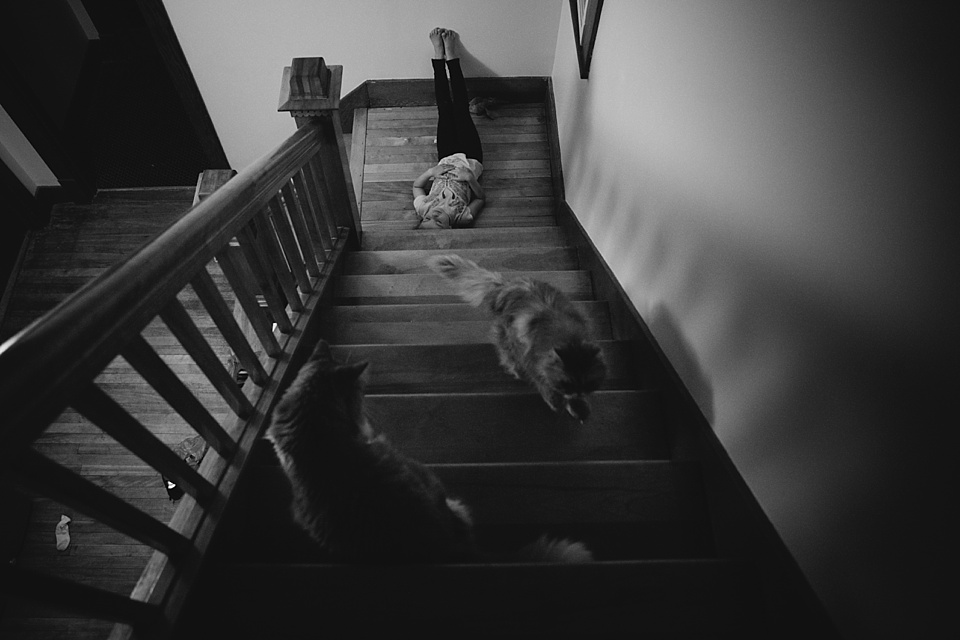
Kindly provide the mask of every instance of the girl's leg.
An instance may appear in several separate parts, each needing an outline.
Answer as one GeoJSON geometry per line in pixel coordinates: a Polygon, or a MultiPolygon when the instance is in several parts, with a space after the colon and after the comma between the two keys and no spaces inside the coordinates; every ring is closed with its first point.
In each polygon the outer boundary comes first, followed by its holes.
{"type": "Polygon", "coordinates": [[[458,136],[458,129],[454,112],[454,105],[451,100],[444,59],[431,59],[434,73],[435,94],[438,112],[438,119],[436,140],[438,156],[438,160],[459,151],[458,136]]]}
{"type": "Polygon", "coordinates": [[[450,74],[450,87],[452,94],[454,121],[457,133],[458,152],[463,152],[468,158],[472,158],[482,162],[482,148],[479,136],[469,111],[469,99],[464,78],[460,64],[459,36],[455,31],[445,30],[442,34],[445,58],[450,74]]]}
{"type": "Polygon", "coordinates": [[[458,147],[455,152],[462,152],[469,158],[475,159],[482,163],[483,157],[481,141],[469,110],[469,100],[459,58],[454,58],[446,61],[450,74],[450,86],[453,96],[451,108],[453,115],[453,121],[456,133],[458,147]]]}

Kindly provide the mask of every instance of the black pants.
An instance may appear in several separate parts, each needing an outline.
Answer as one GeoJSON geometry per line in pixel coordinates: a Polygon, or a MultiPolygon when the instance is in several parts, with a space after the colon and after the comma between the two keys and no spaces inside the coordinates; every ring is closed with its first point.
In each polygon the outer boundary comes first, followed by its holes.
{"type": "Polygon", "coordinates": [[[438,160],[455,153],[464,153],[466,157],[474,159],[482,163],[483,159],[481,142],[469,110],[469,101],[459,59],[445,60],[432,59],[438,115],[437,142],[438,160]],[[450,80],[448,85],[446,67],[450,69],[450,80]]]}

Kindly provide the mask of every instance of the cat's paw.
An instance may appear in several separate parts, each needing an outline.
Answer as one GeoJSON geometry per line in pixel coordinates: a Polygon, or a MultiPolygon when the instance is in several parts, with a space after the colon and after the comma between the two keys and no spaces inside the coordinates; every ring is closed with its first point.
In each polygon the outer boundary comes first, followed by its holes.
{"type": "Polygon", "coordinates": [[[583,397],[575,397],[570,399],[566,403],[566,409],[568,413],[582,423],[586,421],[589,417],[591,412],[589,405],[583,397]]]}

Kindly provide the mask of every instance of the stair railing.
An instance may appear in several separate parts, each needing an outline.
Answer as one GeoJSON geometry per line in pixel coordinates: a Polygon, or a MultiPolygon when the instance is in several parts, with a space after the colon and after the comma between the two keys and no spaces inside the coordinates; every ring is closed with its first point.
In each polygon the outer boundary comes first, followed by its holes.
{"type": "Polygon", "coordinates": [[[30,494],[47,497],[94,518],[155,549],[130,597],[15,566],[0,566],[0,583],[9,594],[65,607],[84,616],[117,621],[111,637],[164,637],[172,630],[251,448],[263,429],[274,401],[316,332],[315,311],[345,248],[359,246],[361,228],[338,111],[342,68],[314,59],[297,59],[285,70],[280,109],[294,115],[299,129],[271,153],[234,177],[232,171],[206,171],[198,185],[194,206],[164,232],[0,346],[0,474],[3,480],[30,494]],[[69,406],[186,492],[169,523],[163,523],[113,493],[37,452],[30,444],[69,406]],[[196,471],[96,383],[97,376],[120,355],[210,446],[196,471]],[[233,412],[219,422],[162,359],[141,332],[159,316],[233,412]],[[250,378],[240,387],[177,296],[189,284],[250,378]],[[220,268],[229,286],[216,284],[210,270],[220,268]]]}

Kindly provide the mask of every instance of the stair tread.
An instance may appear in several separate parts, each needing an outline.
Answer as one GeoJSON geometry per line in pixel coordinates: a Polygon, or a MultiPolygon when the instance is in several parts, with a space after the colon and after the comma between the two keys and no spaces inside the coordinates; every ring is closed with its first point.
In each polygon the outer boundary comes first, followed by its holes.
{"type": "MultiPolygon", "coordinates": [[[[607,460],[663,460],[669,457],[664,430],[659,394],[651,391],[598,391],[591,396],[592,415],[583,426],[567,414],[551,411],[536,393],[517,394],[473,393],[384,395],[372,394],[366,397],[368,413],[374,428],[404,453],[424,463],[455,462],[460,463],[607,460]]],[[[265,441],[255,449],[258,458],[276,464],[275,458],[265,441]]]]}
{"type": "MultiPolygon", "coordinates": [[[[365,360],[371,363],[367,371],[367,393],[426,393],[480,391],[527,392],[532,389],[527,382],[518,380],[509,375],[500,367],[495,347],[488,343],[469,343],[465,344],[415,344],[331,345],[335,359],[353,362],[365,360]]],[[[637,355],[638,344],[634,341],[602,340],[598,342],[607,366],[607,376],[600,389],[638,389],[648,382],[649,373],[637,355]]]]}
{"type": "MultiPolygon", "coordinates": [[[[344,275],[337,279],[335,290],[335,297],[341,300],[353,300],[360,303],[460,302],[451,284],[435,273],[418,274],[368,275],[344,275]]],[[[523,276],[530,277],[553,285],[575,300],[590,299],[593,294],[591,274],[587,271],[503,271],[506,277],[523,276]]]]}
{"type": "Polygon", "coordinates": [[[368,229],[365,224],[362,245],[363,250],[432,249],[450,250],[470,247],[547,246],[561,246],[562,236],[559,227],[510,229],[490,228],[469,228],[452,230],[402,230],[368,229]]]}
{"type": "MultiPolygon", "coordinates": [[[[428,465],[443,481],[451,494],[462,498],[470,506],[477,524],[526,524],[652,522],[700,522],[705,518],[699,465],[695,462],[662,460],[601,461],[446,463],[428,465]]],[[[254,473],[261,508],[271,510],[266,503],[288,493],[287,479],[279,465],[259,465],[254,473]]]]}
{"type": "MultiPolygon", "coordinates": [[[[485,219],[481,218],[474,222],[473,228],[479,230],[506,228],[556,228],[556,222],[553,216],[530,216],[526,217],[513,217],[496,220],[485,219]]],[[[364,230],[406,231],[415,229],[418,221],[414,216],[404,215],[398,215],[392,219],[382,220],[364,220],[363,225],[364,230]]]]}
{"type": "MultiPolygon", "coordinates": [[[[488,552],[511,553],[543,535],[580,540],[601,559],[631,559],[655,557],[691,557],[713,554],[698,463],[688,462],[623,460],[574,462],[429,464],[453,496],[459,497],[472,511],[479,547],[488,552]]],[[[325,552],[312,542],[290,517],[290,488],[287,479],[271,451],[270,458],[260,454],[257,459],[270,461],[252,465],[230,515],[232,538],[223,542],[219,551],[221,559],[297,562],[328,562],[325,552]]]]}
{"type": "MultiPolygon", "coordinates": [[[[520,271],[531,270],[541,271],[552,270],[575,270],[579,268],[576,249],[567,247],[524,247],[520,250],[514,246],[505,248],[463,248],[456,251],[458,255],[476,262],[485,268],[497,271],[502,270],[520,271]]],[[[420,273],[432,273],[427,264],[427,259],[432,256],[450,253],[448,249],[414,249],[416,250],[363,251],[350,253],[345,256],[344,275],[420,273]]]]}
{"type": "Polygon", "coordinates": [[[639,636],[686,637],[728,637],[734,633],[742,635],[762,627],[749,565],[737,561],[708,559],[600,562],[572,565],[518,564],[406,566],[293,565],[247,564],[224,567],[213,587],[206,590],[212,597],[230,603],[238,613],[234,621],[249,630],[263,624],[273,635],[307,628],[314,634],[346,628],[352,633],[416,631],[420,633],[446,632],[457,629],[487,637],[508,633],[554,637],[565,632],[589,635],[632,632],[639,636]],[[376,603],[377,615],[370,615],[371,603],[376,603]]]}
{"type": "MultiPolygon", "coordinates": [[[[345,344],[456,344],[481,342],[487,340],[490,333],[491,324],[489,320],[459,321],[441,321],[396,322],[376,323],[372,322],[345,324],[333,327],[327,326],[325,333],[330,343],[345,344]]],[[[604,317],[602,322],[595,323],[596,328],[591,334],[597,339],[609,340],[611,336],[608,318],[604,317]]]]}

